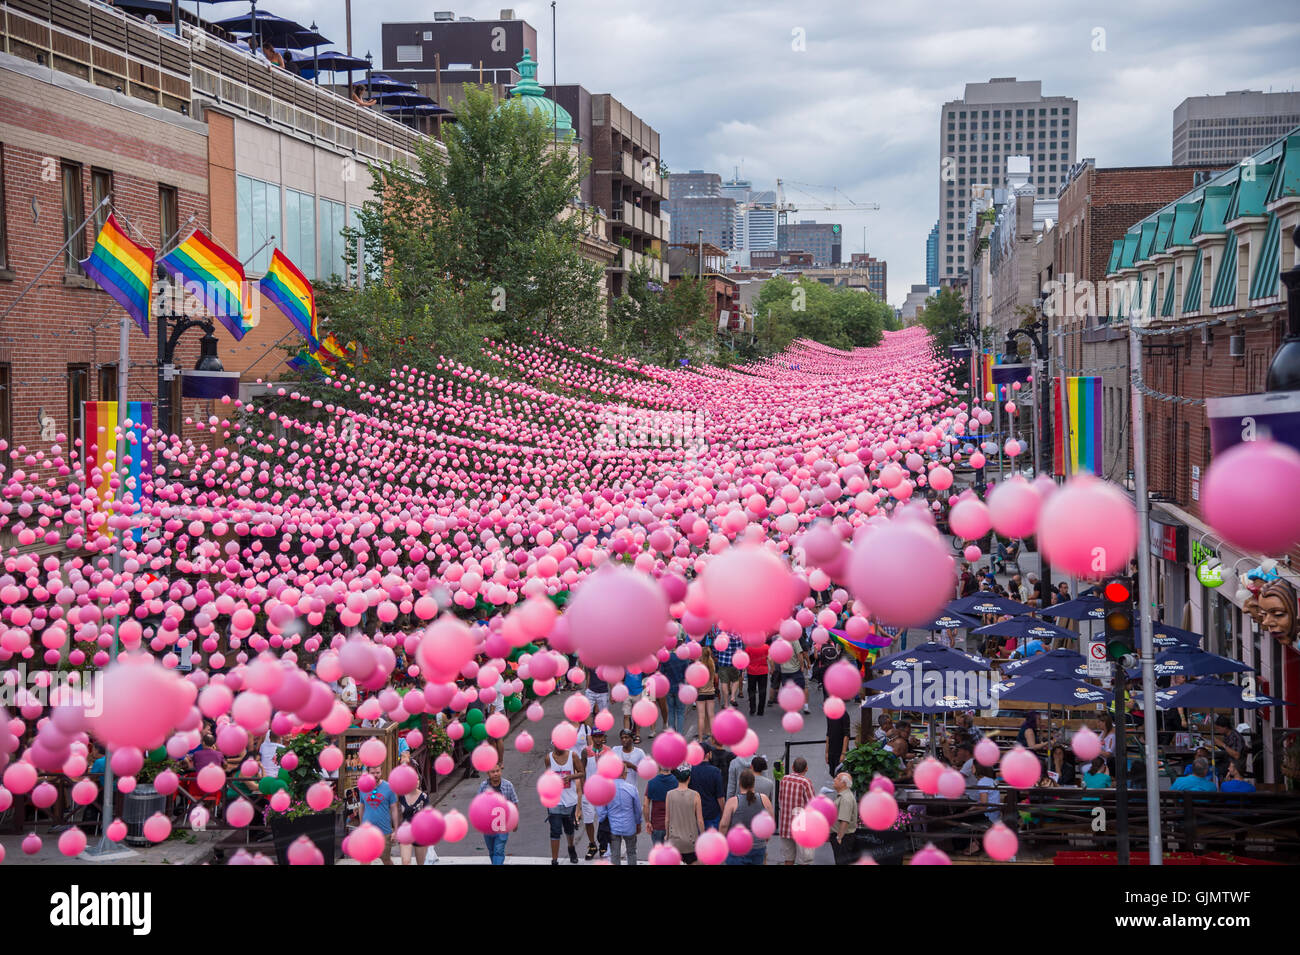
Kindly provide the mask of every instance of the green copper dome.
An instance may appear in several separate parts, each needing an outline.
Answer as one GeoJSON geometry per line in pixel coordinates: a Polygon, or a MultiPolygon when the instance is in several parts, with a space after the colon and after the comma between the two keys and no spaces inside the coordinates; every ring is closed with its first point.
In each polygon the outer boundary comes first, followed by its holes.
{"type": "Polygon", "coordinates": [[[546,96],[543,87],[536,81],[538,63],[531,58],[530,52],[526,47],[522,60],[517,63],[517,69],[521,77],[521,81],[511,89],[511,97],[519,99],[528,111],[542,115],[549,126],[553,125],[560,139],[570,139],[575,135],[570,114],[562,107],[546,96]]]}

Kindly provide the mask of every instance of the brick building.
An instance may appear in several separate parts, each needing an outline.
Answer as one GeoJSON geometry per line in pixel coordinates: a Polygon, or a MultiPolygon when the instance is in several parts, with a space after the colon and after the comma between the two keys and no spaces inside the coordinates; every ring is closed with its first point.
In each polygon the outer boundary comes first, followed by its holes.
{"type": "MultiPolygon", "coordinates": [[[[1143,316],[1142,373],[1146,386],[1158,395],[1144,398],[1147,466],[1151,493],[1155,598],[1167,621],[1206,634],[1202,647],[1237,658],[1255,668],[1259,692],[1300,700],[1300,652],[1274,643],[1243,613],[1235,585],[1206,589],[1197,577],[1193,547],[1215,553],[1226,568],[1243,572],[1260,565],[1267,557],[1286,558],[1278,572],[1298,586],[1300,578],[1291,568],[1300,560],[1300,547],[1283,556],[1243,553],[1217,537],[1201,516],[1200,485],[1212,457],[1204,399],[1264,391],[1268,366],[1285,335],[1286,301],[1279,274],[1297,262],[1290,235],[1300,222],[1300,129],[1251,156],[1248,162],[1228,169],[1149,214],[1113,242],[1105,276],[1117,290],[1105,314],[1112,325],[1123,327],[1131,313],[1143,316]]],[[[1255,725],[1266,747],[1264,778],[1273,782],[1281,747],[1268,722],[1255,725]]],[[[1284,726],[1300,726],[1300,706],[1284,709],[1284,726]]],[[[1235,719],[1253,720],[1253,714],[1239,713],[1235,719]]]]}

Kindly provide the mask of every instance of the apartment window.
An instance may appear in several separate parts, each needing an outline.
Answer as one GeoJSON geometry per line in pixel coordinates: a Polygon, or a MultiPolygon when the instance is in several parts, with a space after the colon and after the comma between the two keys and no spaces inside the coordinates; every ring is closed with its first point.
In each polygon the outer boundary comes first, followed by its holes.
{"type": "Polygon", "coordinates": [[[116,363],[101,365],[98,370],[98,393],[100,401],[116,401],[118,396],[118,371],[116,363]]]}
{"type": "Polygon", "coordinates": [[[166,249],[175,241],[179,229],[178,212],[178,198],[177,189],[172,186],[160,184],[158,191],[159,230],[160,240],[160,251],[166,249]]]}
{"type": "Polygon", "coordinates": [[[344,204],[321,198],[320,203],[320,272],[323,277],[337,276],[341,279],[346,275],[344,231],[346,227],[346,208],[344,204]]]}
{"type": "Polygon", "coordinates": [[[0,270],[8,269],[7,250],[6,205],[4,179],[4,151],[3,144],[0,144],[0,270]]]}
{"type": "Polygon", "coordinates": [[[64,228],[64,239],[67,246],[64,256],[65,273],[71,275],[83,275],[79,262],[86,257],[85,246],[85,230],[80,228],[85,218],[81,165],[64,161],[61,166],[62,176],[62,197],[64,228]]]}
{"type": "MultiPolygon", "coordinates": [[[[83,403],[90,399],[89,390],[89,366],[85,364],[68,364],[67,369],[68,395],[68,419],[71,429],[69,440],[74,441],[79,437],[83,437],[84,412],[83,403]]],[[[88,443],[95,443],[95,437],[90,435],[88,443]]],[[[83,456],[87,450],[83,447],[83,456]]]]}
{"type": "Polygon", "coordinates": [[[92,202],[95,209],[94,220],[94,237],[96,238],[110,215],[109,203],[104,203],[105,198],[111,202],[113,191],[113,174],[109,170],[94,168],[92,172],[92,202]]]}
{"type": "Polygon", "coordinates": [[[286,189],[285,194],[285,225],[284,246],[285,252],[307,279],[312,280],[316,278],[316,236],[315,201],[312,195],[286,189]]]}
{"type": "Polygon", "coordinates": [[[0,440],[4,441],[7,446],[12,445],[12,405],[11,382],[11,366],[6,363],[0,365],[0,440]]]}
{"type": "MultiPolygon", "coordinates": [[[[273,248],[272,238],[281,234],[280,191],[278,186],[240,175],[237,179],[237,206],[239,258],[250,272],[264,273],[269,266],[273,248]]],[[[303,264],[295,262],[301,270],[303,264]]]]}
{"type": "Polygon", "coordinates": [[[1062,115],[1067,116],[1069,115],[1070,111],[1070,110],[1067,106],[1066,108],[1062,108],[1061,111],[1062,115]]]}

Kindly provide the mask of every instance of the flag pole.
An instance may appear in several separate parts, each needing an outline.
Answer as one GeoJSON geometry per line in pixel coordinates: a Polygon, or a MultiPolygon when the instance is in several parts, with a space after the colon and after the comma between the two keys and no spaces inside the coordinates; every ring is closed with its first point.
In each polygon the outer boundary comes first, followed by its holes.
{"type": "Polygon", "coordinates": [[[4,320],[17,305],[36,284],[47,270],[54,264],[99,212],[102,207],[109,203],[110,196],[105,196],[95,206],[90,213],[74,231],[55,253],[41,268],[27,285],[0,315],[0,321],[4,320]]]}

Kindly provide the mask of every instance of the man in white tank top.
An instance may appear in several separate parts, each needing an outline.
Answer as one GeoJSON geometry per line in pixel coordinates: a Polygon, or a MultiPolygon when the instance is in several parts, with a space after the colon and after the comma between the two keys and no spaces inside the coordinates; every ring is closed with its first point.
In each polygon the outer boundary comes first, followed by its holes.
{"type": "Polygon", "coordinates": [[[559,842],[562,831],[566,836],[570,861],[576,864],[579,860],[574,842],[575,824],[575,810],[581,797],[583,777],[581,761],[571,750],[561,748],[554,744],[547,757],[549,770],[557,774],[564,785],[559,802],[548,810],[552,861],[552,865],[558,865],[559,842]]]}

